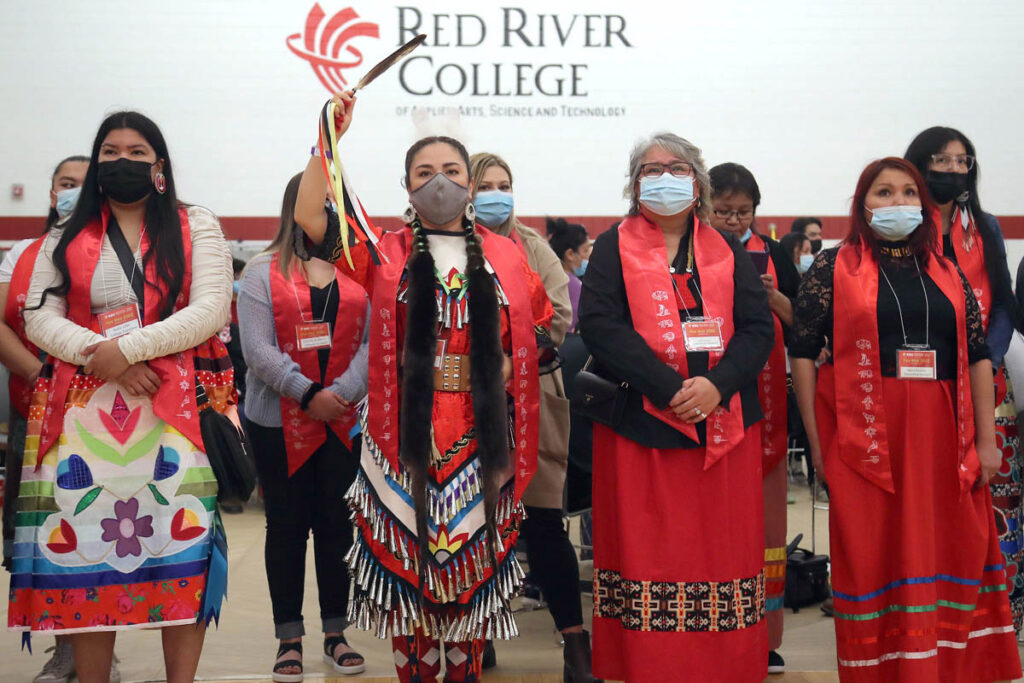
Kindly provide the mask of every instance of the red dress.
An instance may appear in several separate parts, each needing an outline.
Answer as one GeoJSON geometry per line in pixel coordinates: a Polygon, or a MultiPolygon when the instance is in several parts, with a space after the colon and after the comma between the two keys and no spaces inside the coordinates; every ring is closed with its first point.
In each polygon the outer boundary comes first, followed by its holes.
{"type": "MultiPolygon", "coordinates": [[[[496,570],[488,560],[480,463],[477,455],[471,392],[434,390],[431,422],[433,438],[428,475],[429,556],[425,587],[420,584],[416,513],[410,473],[398,460],[398,431],[401,383],[396,369],[403,354],[407,293],[405,266],[411,246],[411,230],[384,234],[374,250],[364,242],[351,249],[352,265],[338,253],[335,266],[366,288],[371,297],[369,395],[363,414],[364,438],[359,475],[348,496],[357,529],[357,538],[348,559],[355,579],[349,619],[362,628],[373,629],[379,637],[424,635],[460,643],[485,637],[510,637],[518,633],[508,605],[524,576],[511,550],[524,512],[520,499],[536,464],[537,356],[536,333],[548,326],[553,313],[542,283],[513,243],[478,226],[486,261],[493,269],[501,312],[502,347],[514,360],[513,377],[505,387],[515,412],[510,416],[509,429],[514,436],[513,467],[503,475],[496,515],[501,547],[496,549],[496,570]]],[[[469,354],[470,334],[464,275],[457,270],[437,274],[438,354],[469,354]]],[[[464,244],[462,235],[444,237],[464,244]]]]}
{"type": "MultiPolygon", "coordinates": [[[[762,503],[762,449],[760,424],[744,429],[740,396],[738,392],[706,418],[706,437],[697,448],[651,448],[595,423],[593,457],[594,587],[593,653],[594,676],[630,682],[675,681],[752,683],[765,677],[768,648],[765,615],[764,534],[762,503]]],[[[680,384],[699,354],[684,351],[680,306],[688,311],[698,304],[689,298],[687,284],[671,284],[664,239],[658,228],[641,217],[629,217],[618,228],[621,269],[631,325],[661,362],[679,374],[680,384]]],[[[714,229],[699,222],[692,230],[694,258],[701,283],[700,315],[720,322],[724,348],[733,336],[734,256],[728,242],[714,229]]],[[[697,431],[644,398],[645,411],[696,441],[697,431]]],[[[707,363],[713,368],[723,353],[712,352],[707,363]]],[[[584,303],[581,324],[589,317],[584,303]]]]}
{"type": "Polygon", "coordinates": [[[920,265],[920,277],[888,260],[883,263],[905,313],[926,284],[932,293],[915,319],[907,312],[907,339],[924,332],[927,309],[939,380],[898,379],[883,363],[897,367],[895,351],[879,341],[881,322],[891,317],[882,302],[878,261],[868,252],[847,244],[837,252],[825,251],[806,277],[797,306],[792,355],[807,358],[817,356],[816,348],[804,348],[802,337],[832,336],[834,362],[818,369],[816,416],[830,495],[830,533],[838,663],[841,681],[940,681],[967,683],[1019,678],[1021,672],[988,487],[975,487],[980,468],[974,440],[973,411],[968,372],[969,355],[986,351],[977,308],[953,266],[937,254],[920,265]],[[823,319],[825,309],[833,311],[833,329],[808,321],[823,319]]]}

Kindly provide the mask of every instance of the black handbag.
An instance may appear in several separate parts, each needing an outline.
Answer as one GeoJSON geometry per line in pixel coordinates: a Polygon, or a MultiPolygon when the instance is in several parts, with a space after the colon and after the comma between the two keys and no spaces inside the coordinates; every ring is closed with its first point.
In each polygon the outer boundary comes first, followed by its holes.
{"type": "Polygon", "coordinates": [[[574,378],[572,395],[570,399],[570,410],[587,418],[613,428],[618,426],[623,418],[629,386],[627,382],[616,383],[604,378],[590,370],[593,360],[592,355],[582,369],[574,378]]]}
{"type": "Polygon", "coordinates": [[[237,409],[231,404],[228,413],[220,413],[211,406],[202,385],[197,382],[197,406],[200,412],[200,428],[205,450],[218,484],[217,501],[247,501],[256,485],[256,476],[248,454],[247,440],[244,431],[238,422],[237,409]]]}
{"type": "Polygon", "coordinates": [[[816,555],[806,549],[797,547],[802,539],[801,533],[787,546],[787,560],[785,585],[784,606],[793,609],[795,614],[800,608],[822,602],[830,596],[828,568],[829,557],[825,555],[816,555]]]}

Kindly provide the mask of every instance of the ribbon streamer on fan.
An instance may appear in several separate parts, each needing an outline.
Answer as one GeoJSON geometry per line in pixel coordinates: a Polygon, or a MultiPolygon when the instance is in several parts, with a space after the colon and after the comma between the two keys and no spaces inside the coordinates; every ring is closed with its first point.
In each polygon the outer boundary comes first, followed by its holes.
{"type": "Polygon", "coordinates": [[[373,261],[378,264],[388,261],[379,248],[379,234],[355,193],[343,169],[338,152],[338,139],[334,123],[340,106],[330,99],[321,110],[318,140],[318,146],[322,168],[330,190],[338,209],[341,242],[346,261],[350,268],[354,268],[349,247],[364,241],[373,261]]]}

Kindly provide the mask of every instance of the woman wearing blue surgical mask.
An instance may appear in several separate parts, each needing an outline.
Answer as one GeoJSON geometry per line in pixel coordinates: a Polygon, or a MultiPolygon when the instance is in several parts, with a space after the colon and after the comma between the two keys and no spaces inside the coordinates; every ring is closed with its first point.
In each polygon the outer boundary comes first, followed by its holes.
{"type": "Polygon", "coordinates": [[[806,235],[799,233],[788,233],[781,238],[779,242],[784,252],[792,261],[797,271],[801,276],[807,272],[814,260],[814,256],[812,249],[811,241],[806,235]]]}
{"type": "MultiPolygon", "coordinates": [[[[4,566],[9,568],[14,536],[18,493],[21,479],[21,465],[25,442],[28,410],[33,385],[42,367],[38,349],[27,339],[21,314],[31,275],[43,238],[33,237],[16,242],[5,255],[0,268],[0,310],[5,315],[0,325],[0,361],[10,372],[10,403],[9,434],[4,485],[3,546],[4,566]],[[17,302],[8,308],[7,301],[17,302]]],[[[89,164],[89,156],[74,155],[66,158],[58,164],[51,177],[50,204],[44,234],[72,212],[89,164]]],[[[70,639],[57,635],[53,655],[36,679],[40,683],[52,683],[65,680],[75,672],[70,639]]]]}
{"type": "Polygon", "coordinates": [[[965,277],[941,252],[935,206],[928,197],[924,179],[909,161],[891,157],[871,163],[862,173],[854,195],[848,236],[838,247],[821,251],[801,285],[789,347],[794,384],[818,476],[828,480],[830,495],[830,533],[837,654],[841,681],[994,681],[1020,678],[1021,670],[988,481],[1002,463],[993,428],[992,372],[978,304],[965,277]],[[832,345],[829,359],[816,370],[815,361],[824,346],[832,345]]]}
{"type": "MultiPolygon", "coordinates": [[[[562,520],[563,498],[565,488],[569,445],[569,408],[560,368],[540,376],[540,434],[537,472],[523,496],[527,514],[520,531],[525,542],[531,580],[538,586],[547,600],[550,612],[565,641],[564,657],[569,681],[590,681],[590,653],[589,634],[584,630],[579,588],[579,574],[576,556],[562,520]]],[[[554,252],[543,237],[517,220],[513,214],[512,172],[506,161],[495,154],[478,153],[471,156],[471,176],[476,179],[473,196],[478,223],[514,241],[523,251],[531,268],[539,275],[555,312],[550,330],[553,343],[560,347],[568,331],[573,316],[569,296],[569,280],[554,252]]]]}
{"type": "Polygon", "coordinates": [[[591,369],[608,381],[611,393],[624,392],[622,412],[595,411],[593,447],[594,613],[594,672],[599,678],[630,681],[762,681],[766,674],[768,645],[766,629],[760,423],[763,417],[756,380],[773,346],[773,325],[764,285],[740,241],[704,222],[712,186],[699,148],[678,136],[660,132],[633,148],[625,194],[630,200],[629,216],[595,240],[580,300],[580,332],[595,361],[591,369]],[[720,596],[716,610],[696,614],[663,605],[693,605],[711,595],[720,596]]]}
{"type": "Polygon", "coordinates": [[[81,155],[75,155],[65,159],[57,166],[51,179],[50,200],[50,209],[47,219],[47,231],[54,226],[57,222],[66,218],[74,211],[89,164],[89,157],[81,155]]]}
{"type": "Polygon", "coordinates": [[[712,207],[710,217],[712,226],[739,238],[758,271],[765,288],[773,315],[774,331],[774,346],[768,361],[758,377],[758,388],[765,419],[761,426],[762,463],[765,522],[765,561],[767,618],[769,638],[768,669],[769,674],[784,673],[785,662],[777,650],[781,647],[783,634],[783,609],[786,564],[787,478],[786,458],[788,443],[787,389],[785,332],[792,323],[792,299],[796,296],[800,281],[799,275],[777,241],[755,230],[754,219],[761,197],[756,179],[746,167],[732,162],[715,166],[710,170],[712,207]]]}
{"type": "Polygon", "coordinates": [[[549,219],[546,226],[549,244],[560,260],[563,268],[569,278],[569,293],[573,308],[572,331],[577,330],[578,318],[579,298],[582,286],[581,280],[586,271],[593,244],[584,226],[576,223],[570,223],[564,218],[549,219]]]}

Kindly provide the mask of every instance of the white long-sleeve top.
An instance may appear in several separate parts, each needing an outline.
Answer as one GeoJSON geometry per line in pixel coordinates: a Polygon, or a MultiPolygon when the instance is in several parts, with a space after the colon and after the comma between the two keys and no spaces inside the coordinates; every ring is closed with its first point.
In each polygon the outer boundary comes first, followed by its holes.
{"type": "MultiPolygon", "coordinates": [[[[163,320],[130,332],[118,339],[119,348],[129,363],[135,363],[176,353],[196,346],[221,330],[230,318],[233,276],[231,253],[216,217],[206,208],[190,206],[188,212],[191,241],[191,282],[188,305],[163,320]]],[[[31,280],[24,314],[27,337],[40,348],[59,359],[79,365],[89,361],[83,352],[90,344],[105,340],[102,336],[66,318],[67,306],[65,298],[48,294],[42,307],[36,308],[45,289],[60,283],[61,277],[53,263],[52,256],[62,231],[57,229],[51,231],[37,258],[31,280]]],[[[94,314],[137,301],[108,237],[104,237],[101,253],[91,284],[91,306],[94,314]]],[[[141,254],[136,253],[139,277],[142,273],[141,254]]],[[[76,257],[69,252],[68,260],[76,257]]]]}

